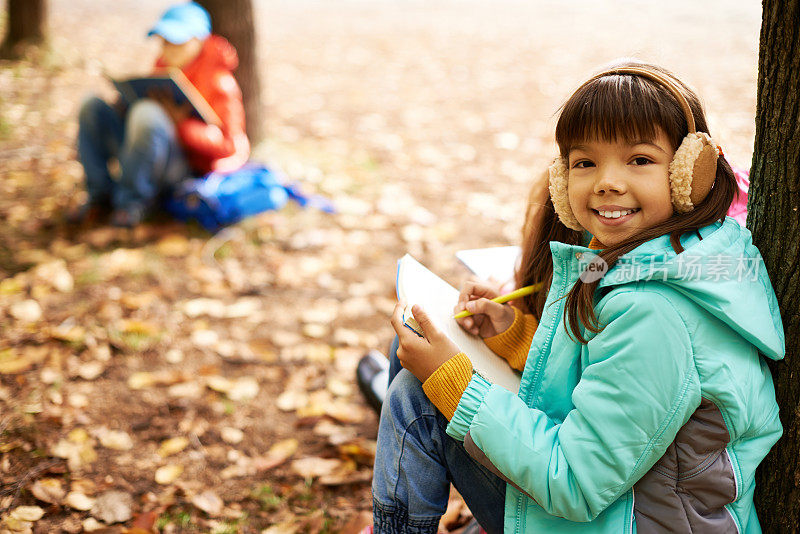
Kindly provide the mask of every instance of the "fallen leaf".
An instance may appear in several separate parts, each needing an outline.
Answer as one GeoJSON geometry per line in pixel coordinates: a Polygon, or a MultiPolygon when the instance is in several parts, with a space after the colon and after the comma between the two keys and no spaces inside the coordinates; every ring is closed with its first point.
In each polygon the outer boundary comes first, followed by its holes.
{"type": "Polygon", "coordinates": [[[259,387],[257,380],[252,377],[244,377],[235,381],[232,388],[227,393],[228,398],[233,401],[240,401],[253,399],[258,395],[259,387]]]}
{"type": "Polygon", "coordinates": [[[193,497],[191,501],[194,506],[205,512],[212,517],[216,517],[221,514],[224,504],[222,500],[217,494],[210,490],[207,490],[202,493],[193,497]]]}
{"type": "Polygon", "coordinates": [[[91,515],[107,524],[110,524],[128,521],[132,516],[133,497],[130,494],[122,491],[112,490],[103,493],[96,498],[94,505],[91,509],[91,515]]]}
{"type": "Polygon", "coordinates": [[[188,446],[189,442],[188,438],[181,436],[177,437],[171,438],[162,442],[158,449],[157,453],[163,458],[164,458],[182,451],[188,446]]]}
{"type": "Polygon", "coordinates": [[[86,429],[82,428],[76,428],[67,433],[67,439],[72,442],[78,444],[82,444],[87,442],[90,438],[90,437],[86,429]]]}
{"type": "Polygon", "coordinates": [[[353,346],[359,346],[361,343],[361,336],[359,332],[351,329],[341,328],[337,328],[334,332],[334,343],[338,345],[353,346]]]}
{"type": "Polygon", "coordinates": [[[311,338],[315,339],[319,339],[324,337],[328,334],[330,329],[328,325],[316,323],[308,323],[303,326],[302,331],[305,336],[311,338]]]}
{"type": "Polygon", "coordinates": [[[89,381],[93,380],[99,377],[105,370],[105,366],[101,362],[97,361],[89,361],[81,364],[78,368],[78,375],[82,378],[89,381]]]}
{"type": "Polygon", "coordinates": [[[99,440],[101,445],[106,448],[119,451],[130,450],[133,448],[134,444],[132,439],[127,432],[119,430],[111,430],[103,429],[99,434],[99,440]]]}
{"type": "Polygon", "coordinates": [[[279,523],[261,531],[261,534],[296,534],[301,526],[297,520],[293,519],[279,523]]]}
{"type": "Polygon", "coordinates": [[[183,472],[184,469],[182,465],[176,464],[168,464],[157,469],[155,475],[155,480],[158,484],[165,485],[170,484],[176,480],[183,472]]]}
{"type": "Polygon", "coordinates": [[[149,511],[138,514],[134,519],[132,527],[122,532],[124,534],[151,534],[154,525],[158,517],[158,513],[155,511],[149,511]]]}
{"type": "Polygon", "coordinates": [[[71,508],[82,511],[88,511],[94,506],[95,500],[79,492],[73,491],[68,493],[65,499],[65,504],[71,508]]]}
{"type": "Polygon", "coordinates": [[[91,479],[83,478],[73,478],[70,483],[70,491],[82,493],[89,495],[93,495],[96,488],[96,484],[91,479]]]}
{"type": "Polygon", "coordinates": [[[3,529],[0,530],[0,534],[4,534],[8,533],[13,534],[32,534],[32,522],[22,520],[14,518],[9,515],[3,519],[3,529]]]}
{"type": "Polygon", "coordinates": [[[373,516],[371,512],[361,511],[352,516],[345,524],[342,528],[340,532],[345,533],[360,533],[366,527],[373,526],[373,516]]]}
{"type": "Polygon", "coordinates": [[[155,378],[153,374],[148,372],[136,372],[129,377],[127,383],[129,388],[136,390],[144,389],[153,386],[156,382],[155,378]]]}
{"type": "Polygon", "coordinates": [[[213,390],[222,393],[228,393],[234,386],[233,381],[221,376],[209,376],[206,380],[208,387],[213,390]]]}
{"type": "Polygon", "coordinates": [[[74,288],[74,279],[67,269],[65,260],[57,260],[51,262],[42,264],[36,267],[34,274],[38,279],[49,284],[55,289],[61,292],[71,292],[74,288]]]}
{"type": "Polygon", "coordinates": [[[367,415],[366,409],[360,405],[344,402],[340,400],[337,400],[326,405],[324,412],[325,414],[342,423],[360,423],[364,421],[367,415]]]}
{"type": "Polygon", "coordinates": [[[33,323],[37,322],[41,319],[43,314],[42,309],[38,302],[32,299],[27,299],[10,305],[9,313],[16,319],[23,322],[33,323]]]}
{"type": "Polygon", "coordinates": [[[226,307],[223,301],[215,299],[205,298],[197,298],[185,302],[179,307],[187,317],[194,318],[204,315],[216,318],[220,318],[224,316],[226,311],[226,307]]]}
{"type": "Polygon", "coordinates": [[[185,382],[170,386],[167,391],[168,395],[172,397],[185,398],[201,398],[203,391],[203,386],[196,382],[185,382]]]}
{"type": "Polygon", "coordinates": [[[230,444],[237,444],[241,442],[244,438],[244,434],[242,430],[232,427],[223,427],[220,431],[221,438],[226,442],[230,444]]]}
{"type": "Polygon", "coordinates": [[[309,398],[308,394],[302,391],[294,390],[288,390],[279,395],[276,401],[276,406],[283,411],[293,411],[306,406],[309,404],[309,398]]]}
{"type": "Polygon", "coordinates": [[[120,297],[119,302],[126,308],[132,310],[138,310],[146,308],[159,299],[156,293],[147,291],[147,292],[135,294],[125,293],[120,297]]]}
{"type": "Polygon", "coordinates": [[[373,474],[371,469],[364,469],[366,470],[358,471],[336,472],[329,475],[320,476],[317,483],[327,486],[337,486],[351,484],[364,483],[371,482],[373,474]]]}
{"type": "Polygon", "coordinates": [[[330,458],[310,457],[306,457],[298,460],[294,460],[291,465],[291,469],[297,474],[304,478],[308,478],[319,477],[332,474],[343,465],[342,460],[330,458]]]}
{"type": "Polygon", "coordinates": [[[190,250],[190,244],[185,236],[178,234],[170,234],[161,239],[156,246],[157,251],[161,254],[168,257],[182,257],[187,255],[190,250]]]}
{"type": "Polygon", "coordinates": [[[165,356],[166,361],[174,364],[182,362],[184,358],[184,354],[181,350],[173,348],[173,349],[168,350],[165,356]]]}
{"type": "Polygon", "coordinates": [[[125,333],[142,335],[147,336],[156,336],[160,331],[159,327],[156,325],[146,321],[128,319],[120,322],[120,330],[125,333]]]}
{"type": "Polygon", "coordinates": [[[348,443],[340,444],[338,447],[339,452],[344,456],[350,457],[357,462],[363,465],[373,466],[377,447],[376,441],[363,438],[359,438],[348,443]]]}
{"type": "Polygon", "coordinates": [[[78,470],[84,465],[94,462],[97,458],[97,454],[94,449],[91,442],[88,441],[88,436],[83,429],[76,429],[70,433],[67,439],[62,439],[53,447],[51,452],[54,456],[66,459],[71,470],[78,470]]]}
{"type": "Polygon", "coordinates": [[[66,322],[54,328],[50,329],[50,335],[52,338],[57,340],[75,344],[83,344],[86,336],[86,331],[83,327],[66,322]]]}
{"type": "Polygon", "coordinates": [[[22,292],[26,288],[26,283],[22,281],[18,276],[13,278],[6,278],[0,281],[0,295],[10,295],[22,292]]]}
{"type": "Polygon", "coordinates": [[[273,330],[271,334],[271,339],[274,345],[281,348],[298,345],[302,343],[303,338],[298,333],[281,330],[273,330]]]}
{"type": "Polygon", "coordinates": [[[19,506],[10,512],[10,516],[14,518],[22,521],[35,522],[42,518],[44,514],[44,510],[37,506],[19,506]]]}
{"type": "Polygon", "coordinates": [[[190,339],[192,344],[197,347],[209,347],[218,343],[219,341],[219,335],[216,331],[208,329],[202,329],[193,331],[190,339]]]}
{"type": "Polygon", "coordinates": [[[295,454],[299,446],[299,441],[293,437],[279,442],[273,445],[269,450],[265,456],[254,459],[254,467],[260,471],[265,471],[273,468],[283,463],[295,454]]]}
{"type": "Polygon", "coordinates": [[[234,303],[226,307],[225,312],[225,318],[245,318],[250,317],[256,313],[261,309],[261,299],[254,297],[244,297],[239,299],[234,303]]]}
{"type": "Polygon", "coordinates": [[[33,365],[33,361],[24,355],[18,355],[15,350],[10,348],[0,351],[0,374],[15,374],[23,372],[30,368],[33,365]]]}
{"type": "Polygon", "coordinates": [[[83,408],[89,405],[89,401],[88,396],[81,393],[72,393],[67,396],[67,401],[69,405],[75,408],[83,408]]]}
{"type": "Polygon", "coordinates": [[[89,517],[83,521],[82,525],[84,532],[92,532],[107,528],[103,524],[98,521],[93,517],[89,517]]]}
{"type": "Polygon", "coordinates": [[[34,497],[41,501],[53,504],[60,504],[64,498],[66,494],[65,490],[63,489],[61,480],[53,478],[43,478],[37,480],[31,485],[30,490],[34,497]]]}
{"type": "Polygon", "coordinates": [[[344,397],[348,396],[352,393],[353,389],[351,383],[338,378],[332,378],[328,380],[326,387],[329,391],[335,395],[344,397]]]}
{"type": "Polygon", "coordinates": [[[356,437],[357,433],[356,429],[352,427],[345,427],[326,418],[317,423],[312,431],[316,434],[327,437],[329,443],[335,446],[343,444],[353,440],[356,437]]]}

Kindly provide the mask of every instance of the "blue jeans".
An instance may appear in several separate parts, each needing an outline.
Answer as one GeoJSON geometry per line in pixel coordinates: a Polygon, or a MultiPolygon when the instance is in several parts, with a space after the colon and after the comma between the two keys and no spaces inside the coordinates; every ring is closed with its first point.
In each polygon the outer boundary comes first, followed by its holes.
{"type": "Polygon", "coordinates": [[[124,117],[100,98],[93,97],[84,101],[79,114],[78,155],[85,172],[86,186],[90,202],[100,204],[110,203],[114,209],[145,209],[151,206],[160,192],[177,183],[189,174],[188,166],[178,141],[173,123],[160,105],[150,99],[142,99],[133,104],[124,117]],[[118,160],[120,169],[119,176],[113,178],[108,165],[114,159],[118,160]]]}
{"type": "MultiPolygon", "coordinates": [[[[482,527],[490,534],[503,533],[503,526],[506,483],[474,460],[465,450],[462,443],[446,435],[447,420],[426,396],[419,380],[403,368],[392,380],[381,410],[372,488],[374,530],[376,534],[393,533],[436,534],[440,516],[446,511],[451,483],[455,486],[482,527]]],[[[389,359],[396,359],[395,349],[389,359]]]]}

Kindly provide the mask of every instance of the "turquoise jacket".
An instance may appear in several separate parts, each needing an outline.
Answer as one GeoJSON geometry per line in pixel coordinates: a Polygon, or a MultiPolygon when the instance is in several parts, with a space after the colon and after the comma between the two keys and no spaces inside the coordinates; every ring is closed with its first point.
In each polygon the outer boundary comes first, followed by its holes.
{"type": "Polygon", "coordinates": [[[752,500],[755,468],[782,434],[770,371],[759,354],[778,361],[784,354],[784,335],[776,298],[761,258],[748,230],[729,217],[716,223],[681,238],[685,251],[676,256],[666,235],[652,240],[627,253],[599,282],[595,311],[604,328],[599,334],[583,333],[589,342],[582,346],[566,333],[563,317],[566,295],[594,253],[586,247],[551,242],[554,276],[541,320],[533,339],[517,395],[474,374],[447,429],[448,435],[476,446],[508,482],[505,509],[505,533],[582,532],[602,533],[655,532],[761,532],[752,500]]]}

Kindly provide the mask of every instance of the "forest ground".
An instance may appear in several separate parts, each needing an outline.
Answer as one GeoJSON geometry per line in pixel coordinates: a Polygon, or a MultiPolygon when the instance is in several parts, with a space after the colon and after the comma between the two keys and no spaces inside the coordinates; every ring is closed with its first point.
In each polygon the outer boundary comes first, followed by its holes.
{"type": "MultiPolygon", "coordinates": [[[[51,0],[50,50],[17,63],[0,62],[0,486],[3,527],[42,532],[299,532],[355,532],[369,521],[371,476],[377,421],[355,388],[354,367],[366,349],[385,349],[393,335],[387,319],[394,305],[395,261],[407,251],[455,285],[467,275],[453,257],[458,249],[518,243],[528,185],[554,154],[552,134],[556,109],[578,83],[601,65],[621,56],[634,56],[668,66],[697,89],[707,106],[712,132],[729,159],[747,168],[751,159],[760,7],[756,3],[706,2],[525,2],[255,1],[267,136],[253,157],[278,168],[311,191],[334,199],[337,215],[291,207],[250,219],[213,237],[195,226],[160,219],[130,231],[101,227],[75,232],[61,223],[62,214],[81,200],[82,170],[75,158],[76,114],[82,99],[90,93],[112,94],[102,75],[145,72],[157,49],[144,33],[168,2],[160,0],[51,0]]],[[[444,530],[462,525],[467,513],[456,498],[444,530]]]]}

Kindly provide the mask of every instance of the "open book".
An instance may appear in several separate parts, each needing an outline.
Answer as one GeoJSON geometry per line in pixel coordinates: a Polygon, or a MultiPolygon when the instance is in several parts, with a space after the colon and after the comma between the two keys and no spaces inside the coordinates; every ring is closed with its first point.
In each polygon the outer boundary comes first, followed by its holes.
{"type": "MultiPolygon", "coordinates": [[[[463,330],[453,318],[453,310],[458,300],[459,291],[427,269],[407,253],[398,262],[396,286],[398,299],[404,301],[410,305],[418,304],[427,312],[434,324],[454,342],[471,360],[474,368],[491,382],[502,386],[515,393],[519,390],[520,376],[503,359],[492,352],[481,339],[463,330]]],[[[409,327],[416,331],[413,322],[409,327]]]]}
{"type": "Polygon", "coordinates": [[[180,106],[188,103],[192,109],[192,114],[206,123],[221,126],[221,120],[210,105],[195,87],[179,69],[170,69],[163,74],[144,77],[137,77],[125,79],[116,79],[109,76],[110,80],[118,91],[125,102],[129,105],[142,98],[146,98],[152,93],[163,93],[169,96],[180,106]]]}

